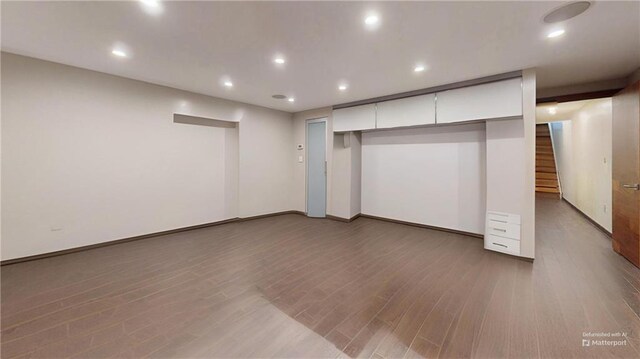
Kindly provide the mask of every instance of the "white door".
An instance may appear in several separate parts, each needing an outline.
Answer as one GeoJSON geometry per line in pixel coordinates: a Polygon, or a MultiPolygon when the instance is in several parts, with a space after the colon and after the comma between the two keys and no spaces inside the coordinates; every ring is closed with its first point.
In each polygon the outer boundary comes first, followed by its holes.
{"type": "Polygon", "coordinates": [[[307,215],[310,217],[326,217],[326,119],[307,121],[307,215]]]}

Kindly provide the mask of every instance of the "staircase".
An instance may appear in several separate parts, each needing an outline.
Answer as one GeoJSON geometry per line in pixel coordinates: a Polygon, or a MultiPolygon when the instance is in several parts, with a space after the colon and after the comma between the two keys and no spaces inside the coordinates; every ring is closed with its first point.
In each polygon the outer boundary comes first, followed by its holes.
{"type": "Polygon", "coordinates": [[[536,126],[536,187],[535,189],[537,193],[543,193],[553,197],[560,197],[560,190],[552,143],[548,124],[540,124],[536,126]]]}

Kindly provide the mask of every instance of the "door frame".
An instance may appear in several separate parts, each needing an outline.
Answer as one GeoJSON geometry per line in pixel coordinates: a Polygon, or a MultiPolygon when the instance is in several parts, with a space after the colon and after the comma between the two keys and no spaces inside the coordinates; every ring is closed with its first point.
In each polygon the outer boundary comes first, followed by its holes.
{"type": "Polygon", "coordinates": [[[305,215],[309,216],[308,215],[308,150],[309,137],[308,132],[309,124],[315,123],[319,123],[324,122],[325,126],[325,145],[324,143],[325,151],[325,218],[327,214],[328,200],[328,171],[329,173],[328,164],[328,117],[324,116],[326,117],[314,118],[305,120],[305,145],[304,154],[305,172],[304,176],[305,180],[305,215]]]}

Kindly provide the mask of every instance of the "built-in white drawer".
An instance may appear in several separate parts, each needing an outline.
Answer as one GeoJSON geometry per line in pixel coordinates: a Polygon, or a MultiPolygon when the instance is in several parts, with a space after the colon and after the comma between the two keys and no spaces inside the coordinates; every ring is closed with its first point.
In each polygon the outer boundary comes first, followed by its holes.
{"type": "Polygon", "coordinates": [[[520,240],[521,236],[520,237],[521,226],[517,224],[503,222],[489,219],[486,224],[486,233],[488,234],[500,236],[512,239],[520,240]]]}
{"type": "Polygon", "coordinates": [[[485,236],[485,248],[488,249],[511,254],[520,255],[520,241],[489,234],[485,236]]]}
{"type": "Polygon", "coordinates": [[[521,216],[517,214],[505,213],[504,212],[488,211],[487,214],[487,219],[490,220],[499,222],[516,224],[520,225],[521,223],[521,216]]]}

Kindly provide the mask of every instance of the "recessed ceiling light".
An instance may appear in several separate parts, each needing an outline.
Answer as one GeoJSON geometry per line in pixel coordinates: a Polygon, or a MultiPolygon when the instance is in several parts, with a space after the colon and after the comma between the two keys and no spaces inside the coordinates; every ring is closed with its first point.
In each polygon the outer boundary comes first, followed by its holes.
{"type": "Polygon", "coordinates": [[[139,3],[143,11],[148,14],[153,16],[157,16],[163,13],[164,9],[163,5],[160,1],[156,0],[139,0],[139,3]]]}
{"type": "Polygon", "coordinates": [[[370,15],[365,18],[365,24],[368,25],[375,25],[377,22],[378,24],[379,19],[377,15],[370,15]]]}
{"type": "Polygon", "coordinates": [[[288,97],[288,102],[294,102],[295,100],[295,98],[290,97],[289,99],[288,97]]]}
{"type": "Polygon", "coordinates": [[[158,7],[159,5],[159,1],[155,0],[140,0],[140,2],[146,6],[151,7],[158,7]]]}
{"type": "Polygon", "coordinates": [[[425,70],[425,66],[421,65],[418,65],[414,67],[414,72],[421,72],[425,70]]]}
{"type": "Polygon", "coordinates": [[[559,30],[550,31],[552,32],[548,33],[547,38],[555,38],[561,36],[565,33],[565,30],[563,29],[557,29],[559,30]]]}
{"type": "Polygon", "coordinates": [[[277,64],[283,64],[285,63],[285,59],[281,57],[278,57],[274,59],[274,62],[277,64]]]}
{"type": "Polygon", "coordinates": [[[123,57],[121,58],[127,57],[127,53],[122,50],[118,49],[114,49],[110,52],[114,55],[118,57],[123,57]]]}
{"type": "Polygon", "coordinates": [[[347,89],[347,85],[343,84],[341,85],[339,85],[338,88],[340,91],[345,91],[347,89]]]}
{"type": "Polygon", "coordinates": [[[227,80],[227,81],[224,82],[224,86],[229,87],[233,87],[233,83],[232,82],[227,80]]]}
{"type": "Polygon", "coordinates": [[[557,111],[556,108],[557,107],[551,107],[548,109],[548,113],[552,115],[555,115],[557,111]]]}

